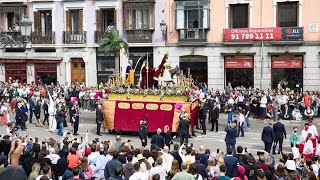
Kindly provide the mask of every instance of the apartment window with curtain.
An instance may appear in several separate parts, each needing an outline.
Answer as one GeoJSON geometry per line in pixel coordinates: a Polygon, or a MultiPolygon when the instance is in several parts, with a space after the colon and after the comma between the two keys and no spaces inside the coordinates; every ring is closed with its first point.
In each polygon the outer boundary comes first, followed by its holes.
{"type": "Polygon", "coordinates": [[[297,27],[298,25],[298,11],[299,5],[298,7],[298,2],[279,2],[278,5],[278,9],[277,26],[280,27],[297,27]]]}
{"type": "Polygon", "coordinates": [[[196,28],[203,28],[203,19],[204,21],[203,12],[203,7],[201,6],[186,6],[184,12],[184,20],[185,24],[184,27],[189,29],[196,28]]]}
{"type": "Polygon", "coordinates": [[[126,23],[126,29],[129,30],[133,30],[150,29],[154,29],[153,14],[152,10],[151,10],[147,8],[140,8],[138,9],[129,9],[127,10],[126,23]]]}
{"type": "Polygon", "coordinates": [[[231,4],[230,7],[230,12],[229,16],[230,16],[229,20],[230,28],[248,28],[249,20],[249,4],[231,4]]]}
{"type": "Polygon", "coordinates": [[[115,24],[114,19],[115,21],[115,15],[114,17],[115,11],[114,9],[105,9],[107,10],[102,10],[103,16],[103,29],[104,31],[107,30],[108,26],[114,26],[115,24]]]}
{"type": "Polygon", "coordinates": [[[50,32],[52,32],[52,15],[51,11],[40,11],[41,27],[41,32],[44,34],[50,32]]]}
{"type": "Polygon", "coordinates": [[[77,10],[72,10],[71,13],[71,32],[78,32],[79,30],[79,11],[77,10]]]}

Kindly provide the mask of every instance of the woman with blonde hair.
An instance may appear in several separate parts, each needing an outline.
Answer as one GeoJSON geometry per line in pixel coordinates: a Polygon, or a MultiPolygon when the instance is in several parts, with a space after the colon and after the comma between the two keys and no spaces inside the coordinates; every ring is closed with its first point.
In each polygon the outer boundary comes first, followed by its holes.
{"type": "Polygon", "coordinates": [[[92,169],[90,167],[88,162],[88,158],[87,157],[83,157],[82,156],[81,161],[80,165],[81,169],[82,170],[86,180],[91,180],[91,179],[94,175],[94,173],[92,169]]]}
{"type": "Polygon", "coordinates": [[[28,179],[29,180],[36,180],[40,173],[40,164],[38,163],[34,163],[32,167],[32,171],[29,176],[28,179]]]}
{"type": "Polygon", "coordinates": [[[175,175],[176,174],[179,172],[180,172],[179,167],[179,162],[177,160],[173,160],[172,162],[171,169],[168,173],[167,180],[171,180],[175,175]]]}

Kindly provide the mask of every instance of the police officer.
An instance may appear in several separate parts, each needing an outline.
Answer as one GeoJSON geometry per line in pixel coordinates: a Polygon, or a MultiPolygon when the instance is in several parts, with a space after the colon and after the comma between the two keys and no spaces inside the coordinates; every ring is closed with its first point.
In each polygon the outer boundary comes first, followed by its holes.
{"type": "Polygon", "coordinates": [[[71,109],[70,118],[71,118],[71,122],[73,125],[74,130],[73,133],[75,135],[80,135],[76,132],[78,132],[79,122],[79,109],[78,102],[76,101],[71,109]]]}
{"type": "Polygon", "coordinates": [[[142,119],[140,124],[139,131],[139,137],[141,141],[143,147],[145,147],[147,144],[148,130],[148,126],[146,124],[146,119],[142,119]]]}

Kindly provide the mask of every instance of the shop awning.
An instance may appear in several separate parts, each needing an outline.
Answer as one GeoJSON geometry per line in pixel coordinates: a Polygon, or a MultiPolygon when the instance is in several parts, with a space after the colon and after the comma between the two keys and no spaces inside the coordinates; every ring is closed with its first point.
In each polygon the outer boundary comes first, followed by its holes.
{"type": "Polygon", "coordinates": [[[268,52],[269,55],[272,56],[287,55],[298,55],[302,56],[306,54],[306,52],[268,52]]]}
{"type": "Polygon", "coordinates": [[[48,58],[44,57],[37,58],[33,58],[17,57],[12,57],[8,58],[10,57],[5,58],[1,57],[3,58],[0,58],[0,63],[58,63],[63,59],[61,58],[51,58],[53,57],[48,58]]]}
{"type": "Polygon", "coordinates": [[[256,52],[247,52],[235,53],[225,52],[221,52],[221,55],[224,56],[252,56],[256,55],[256,52]]]}

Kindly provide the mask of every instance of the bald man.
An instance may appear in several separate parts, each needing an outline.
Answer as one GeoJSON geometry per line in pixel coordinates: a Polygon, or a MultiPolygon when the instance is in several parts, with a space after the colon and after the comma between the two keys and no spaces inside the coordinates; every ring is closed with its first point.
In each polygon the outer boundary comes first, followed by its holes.
{"type": "Polygon", "coordinates": [[[159,148],[163,149],[164,145],[165,147],[165,142],[164,138],[161,134],[161,130],[159,127],[157,130],[157,134],[155,134],[152,136],[151,143],[151,150],[159,148]]]}

